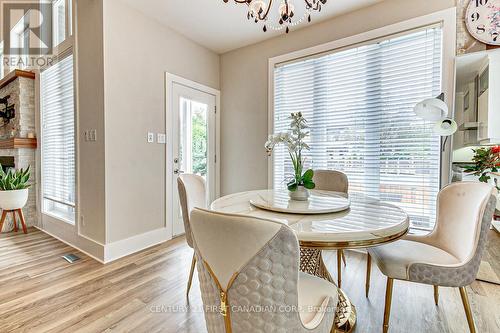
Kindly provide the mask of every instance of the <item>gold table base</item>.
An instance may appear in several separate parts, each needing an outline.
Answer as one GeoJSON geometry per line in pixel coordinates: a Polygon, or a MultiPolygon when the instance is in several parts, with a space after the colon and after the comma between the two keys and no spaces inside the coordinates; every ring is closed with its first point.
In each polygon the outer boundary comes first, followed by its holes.
{"type": "MultiPolygon", "coordinates": [[[[300,250],[300,270],[304,272],[324,279],[336,285],[337,285],[333,280],[323,261],[321,249],[301,247],[300,250]]],[[[344,292],[344,291],[338,288],[339,294],[339,300],[334,321],[334,326],[332,329],[332,333],[348,333],[353,330],[356,322],[356,309],[344,292]]]]}

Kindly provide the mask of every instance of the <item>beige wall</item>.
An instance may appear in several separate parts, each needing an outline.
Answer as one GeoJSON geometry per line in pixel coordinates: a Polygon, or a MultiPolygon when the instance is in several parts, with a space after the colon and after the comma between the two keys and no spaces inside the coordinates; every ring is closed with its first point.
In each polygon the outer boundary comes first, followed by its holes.
{"type": "Polygon", "coordinates": [[[76,5],[77,18],[76,22],[76,57],[77,107],[77,166],[79,178],[78,189],[78,204],[80,213],[83,217],[83,223],[80,223],[80,234],[100,243],[105,243],[105,162],[104,121],[104,112],[103,39],[102,35],[103,29],[103,6],[101,0],[77,0],[76,5]],[[98,137],[97,142],[85,142],[83,135],[84,129],[96,129],[98,137]]]}
{"type": "Polygon", "coordinates": [[[118,0],[105,0],[104,5],[104,42],[105,116],[106,130],[105,134],[106,156],[106,242],[109,243],[164,227],[165,221],[165,162],[166,146],[158,143],[147,143],[146,136],[148,131],[156,133],[165,133],[165,91],[164,76],[166,71],[217,89],[219,88],[219,56],[149,18],[118,0]]]}
{"type": "Polygon", "coordinates": [[[221,56],[221,157],[221,191],[222,195],[244,190],[263,188],[267,188],[267,156],[263,147],[268,133],[268,103],[267,99],[268,89],[268,59],[272,57],[354,35],[405,20],[455,6],[455,0],[387,0],[380,3],[294,32],[226,53],[221,56]],[[237,160],[237,167],[233,166],[237,160]]]}

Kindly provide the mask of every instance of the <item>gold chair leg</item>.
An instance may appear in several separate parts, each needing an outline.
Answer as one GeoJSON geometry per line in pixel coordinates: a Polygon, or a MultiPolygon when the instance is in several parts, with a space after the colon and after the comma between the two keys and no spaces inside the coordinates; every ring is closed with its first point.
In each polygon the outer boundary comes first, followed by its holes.
{"type": "Polygon", "coordinates": [[[371,257],[368,253],[367,256],[367,264],[366,273],[365,290],[366,296],[368,299],[370,286],[371,272],[371,257]]]}
{"type": "Polygon", "coordinates": [[[470,332],[470,333],[474,333],[476,332],[473,318],[468,298],[467,294],[466,289],[465,287],[460,287],[459,289],[462,301],[467,319],[470,332]]]}
{"type": "Polygon", "coordinates": [[[346,261],[345,252],[342,250],[338,250],[341,251],[342,260],[345,267],[347,265],[346,261]]]}
{"type": "Polygon", "coordinates": [[[193,276],[196,263],[196,258],[195,254],[193,254],[191,266],[188,282],[186,296],[188,296],[191,287],[192,281],[193,276]]]}
{"type": "Polygon", "coordinates": [[[385,309],[384,314],[383,329],[383,333],[387,333],[389,329],[389,323],[391,307],[392,298],[393,284],[393,279],[388,277],[387,280],[386,292],[385,301],[385,309]]]}
{"type": "Polygon", "coordinates": [[[342,269],[341,260],[342,254],[341,250],[337,250],[337,264],[338,284],[338,288],[341,288],[341,283],[342,269]]]}
{"type": "Polygon", "coordinates": [[[439,286],[435,285],[434,288],[434,297],[435,305],[438,306],[439,300],[439,286]]]}

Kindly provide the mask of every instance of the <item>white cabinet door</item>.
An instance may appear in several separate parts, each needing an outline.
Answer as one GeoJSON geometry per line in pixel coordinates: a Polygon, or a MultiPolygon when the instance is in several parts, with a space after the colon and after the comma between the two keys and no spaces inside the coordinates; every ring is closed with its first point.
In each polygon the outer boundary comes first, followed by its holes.
{"type": "Polygon", "coordinates": [[[478,132],[477,130],[478,137],[478,141],[484,140],[488,139],[488,106],[489,90],[486,90],[478,99],[478,132]]]}

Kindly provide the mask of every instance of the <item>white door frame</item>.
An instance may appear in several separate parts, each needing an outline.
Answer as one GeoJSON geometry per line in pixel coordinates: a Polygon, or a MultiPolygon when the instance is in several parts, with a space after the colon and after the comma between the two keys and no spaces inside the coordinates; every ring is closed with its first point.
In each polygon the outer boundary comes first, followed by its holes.
{"type": "Polygon", "coordinates": [[[174,83],[182,85],[214,96],[216,109],[215,116],[215,152],[216,156],[215,161],[215,196],[217,199],[220,195],[220,107],[220,91],[204,85],[167,72],[165,74],[165,83],[166,93],[165,98],[166,142],[166,166],[165,170],[166,182],[166,191],[165,195],[166,205],[165,224],[168,234],[168,239],[172,239],[173,215],[173,206],[172,208],[173,195],[172,191],[173,187],[173,145],[172,147],[173,139],[173,122],[172,120],[174,107],[173,90],[174,83]]]}

